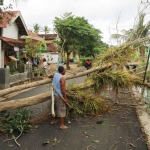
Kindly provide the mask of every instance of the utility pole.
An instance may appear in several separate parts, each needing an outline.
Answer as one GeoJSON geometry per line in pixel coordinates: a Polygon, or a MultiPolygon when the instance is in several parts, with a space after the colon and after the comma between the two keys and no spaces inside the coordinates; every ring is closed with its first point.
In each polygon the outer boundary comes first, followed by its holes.
{"type": "Polygon", "coordinates": [[[150,45],[146,45],[148,46],[148,55],[146,67],[144,75],[143,84],[145,81],[147,72],[149,64],[150,52],[150,45]]]}

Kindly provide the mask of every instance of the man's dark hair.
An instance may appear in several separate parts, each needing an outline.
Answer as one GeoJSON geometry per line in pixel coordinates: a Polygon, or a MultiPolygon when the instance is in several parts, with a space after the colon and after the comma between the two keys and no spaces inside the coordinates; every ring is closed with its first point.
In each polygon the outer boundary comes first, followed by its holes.
{"type": "Polygon", "coordinates": [[[58,72],[61,73],[63,72],[65,68],[63,66],[59,66],[58,68],[58,72]]]}

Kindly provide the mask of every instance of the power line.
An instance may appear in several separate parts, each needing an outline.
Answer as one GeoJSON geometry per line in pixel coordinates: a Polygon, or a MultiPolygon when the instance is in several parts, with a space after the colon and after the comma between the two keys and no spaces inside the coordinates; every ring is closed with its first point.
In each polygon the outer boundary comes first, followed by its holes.
{"type": "Polygon", "coordinates": [[[149,0],[148,0],[145,2],[141,1],[141,4],[150,4],[149,0]]]}

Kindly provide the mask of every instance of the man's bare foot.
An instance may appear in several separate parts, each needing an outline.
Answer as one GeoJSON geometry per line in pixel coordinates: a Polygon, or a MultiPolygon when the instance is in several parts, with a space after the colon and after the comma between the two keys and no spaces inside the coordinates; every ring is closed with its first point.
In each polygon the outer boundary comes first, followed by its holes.
{"type": "Polygon", "coordinates": [[[62,125],[61,124],[60,129],[64,130],[69,128],[67,127],[69,126],[62,125]]]}
{"type": "Polygon", "coordinates": [[[54,120],[49,123],[52,125],[58,123],[54,120]]]}

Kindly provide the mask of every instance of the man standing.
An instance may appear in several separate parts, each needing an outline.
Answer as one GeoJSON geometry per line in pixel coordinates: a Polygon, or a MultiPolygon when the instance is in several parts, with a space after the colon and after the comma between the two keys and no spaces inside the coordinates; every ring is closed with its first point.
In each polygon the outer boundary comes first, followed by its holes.
{"type": "MultiPolygon", "coordinates": [[[[67,129],[68,127],[64,125],[64,120],[66,116],[66,107],[65,103],[67,103],[68,99],[67,101],[66,93],[65,88],[66,90],[66,79],[62,76],[65,75],[65,68],[63,66],[59,66],[58,69],[58,73],[55,73],[54,77],[53,78],[53,85],[54,87],[60,94],[64,99],[64,100],[61,99],[57,93],[58,92],[54,92],[55,100],[56,110],[56,114],[60,119],[60,129],[67,129]]],[[[51,116],[51,124],[54,124],[55,122],[54,118],[55,117],[51,116]]]]}
{"type": "MultiPolygon", "coordinates": [[[[90,60],[90,59],[87,59],[86,64],[85,62],[85,67],[88,71],[92,66],[92,64],[90,60]]],[[[86,75],[89,76],[89,74],[86,75]]]]}

